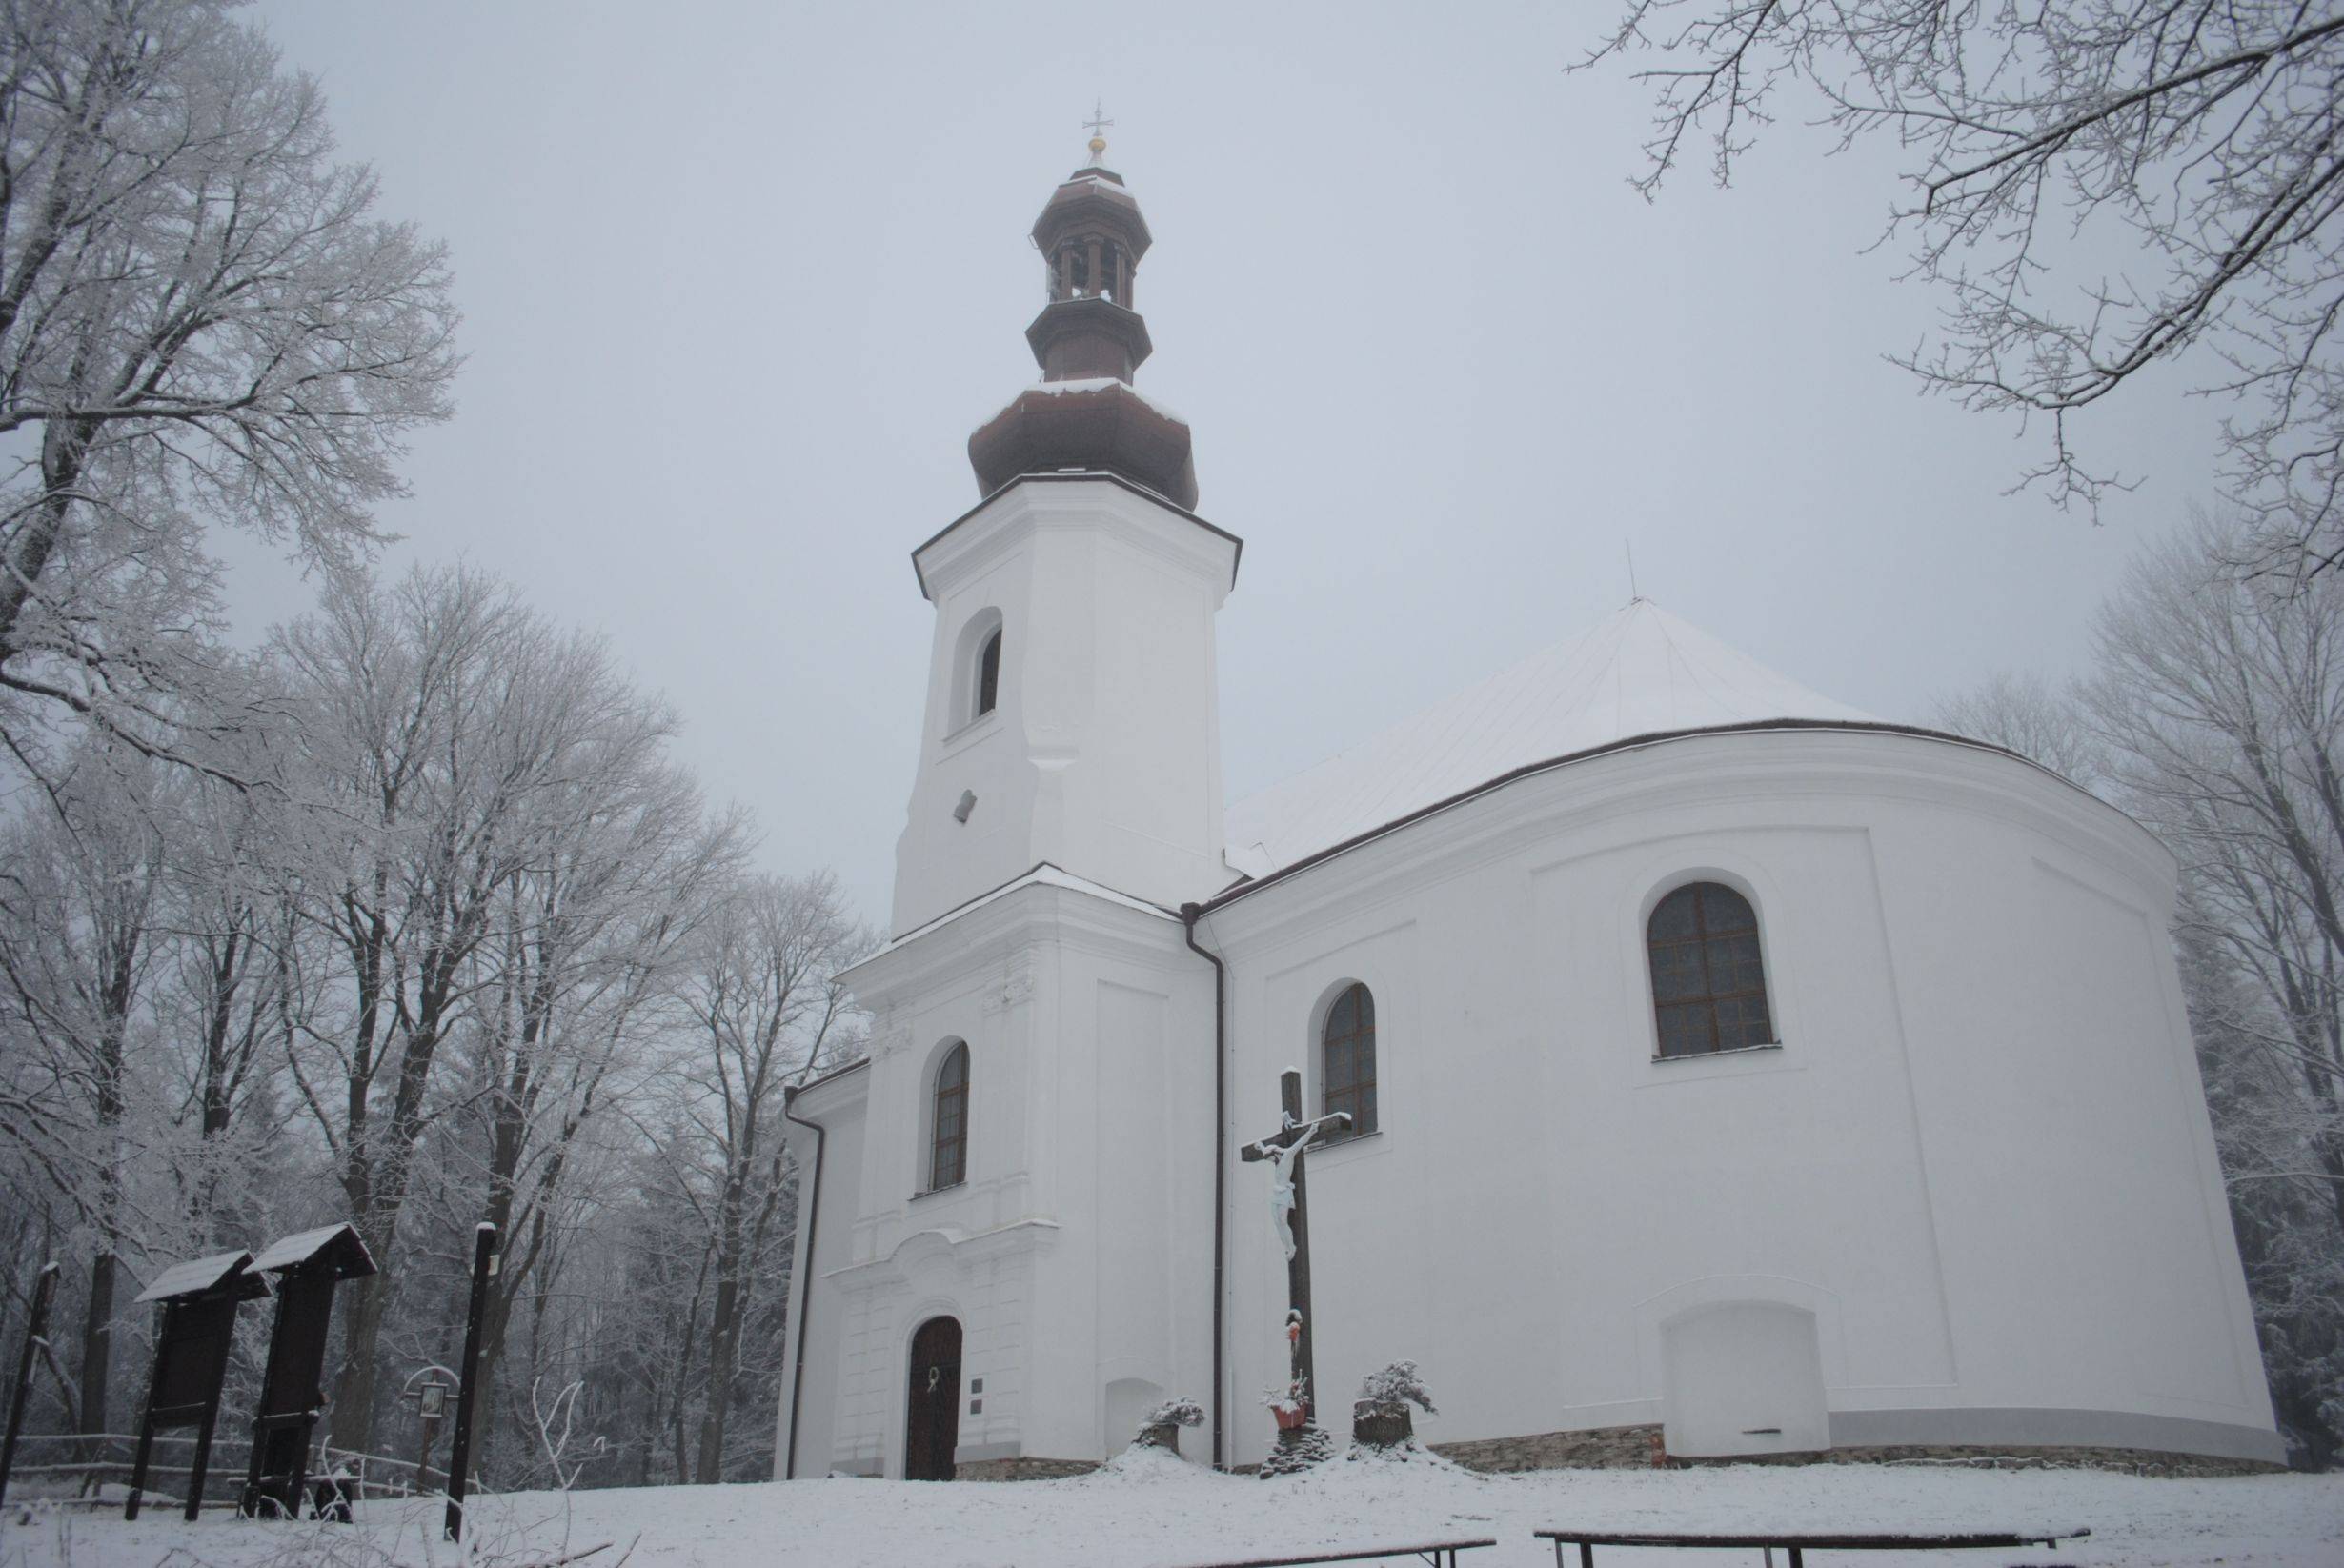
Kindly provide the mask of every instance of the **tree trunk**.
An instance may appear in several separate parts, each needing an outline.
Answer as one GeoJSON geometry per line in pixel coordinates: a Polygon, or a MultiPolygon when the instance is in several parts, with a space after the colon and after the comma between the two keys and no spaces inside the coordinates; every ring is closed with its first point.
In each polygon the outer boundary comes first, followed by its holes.
{"type": "Polygon", "coordinates": [[[135,938],[115,946],[104,994],[105,1012],[98,1042],[96,1111],[101,1141],[97,1220],[99,1252],[92,1261],[91,1290],[84,1319],[79,1372],[83,1433],[98,1435],[107,1431],[111,1340],[121,1242],[122,1178],[118,1132],[127,1106],[124,1077],[127,1015],[135,975],[135,938]]]}
{"type": "MultiPolygon", "coordinates": [[[[381,1272],[359,1282],[359,1298],[348,1322],[346,1362],[335,1402],[337,1425],[362,1444],[371,1435],[375,1413],[377,1351],[388,1300],[392,1246],[412,1176],[414,1152],[425,1127],[425,1095],[453,981],[454,949],[429,950],[420,968],[424,975],[414,1020],[406,1028],[390,1118],[382,1128],[383,1141],[372,1163],[354,1132],[346,1187],[354,1183],[368,1198],[354,1217],[381,1272]]],[[[353,1127],[363,1125],[362,1092],[353,1085],[353,1127]]]]}
{"type": "Polygon", "coordinates": [[[336,1444],[370,1451],[373,1411],[376,1395],[376,1351],[390,1295],[389,1251],[387,1242],[379,1245],[370,1237],[367,1244],[381,1272],[344,1284],[341,1288],[346,1302],[346,1358],[330,1411],[331,1434],[336,1444]]]}
{"type": "Polygon", "coordinates": [[[0,575],[0,663],[22,650],[15,637],[17,623],[63,532],[84,459],[96,429],[94,420],[70,419],[50,422],[44,435],[41,461],[46,493],[26,521],[7,560],[8,573],[0,575]]]}
{"type": "MultiPolygon", "coordinates": [[[[118,1265],[111,1241],[105,1241],[91,1266],[91,1287],[82,1328],[78,1375],[82,1434],[95,1435],[107,1432],[111,1349],[118,1265]]],[[[85,1449],[85,1459],[96,1458],[94,1443],[85,1449]]]]}
{"type": "Polygon", "coordinates": [[[726,1422],[737,1357],[737,1326],[734,1321],[738,1292],[738,1281],[727,1273],[720,1277],[713,1313],[707,1398],[700,1430],[697,1480],[702,1485],[720,1482],[726,1422]]]}

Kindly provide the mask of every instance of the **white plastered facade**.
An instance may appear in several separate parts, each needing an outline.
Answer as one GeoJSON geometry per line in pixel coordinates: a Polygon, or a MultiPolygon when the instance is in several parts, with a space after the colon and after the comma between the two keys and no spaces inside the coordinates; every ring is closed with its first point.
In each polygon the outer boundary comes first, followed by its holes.
{"type": "MultiPolygon", "coordinates": [[[[1310,1167],[1318,1376],[1331,1397],[1392,1358],[1417,1359],[1443,1410],[1425,1434],[1439,1442],[1659,1424],[1671,1453],[1716,1456],[1879,1446],[2091,1446],[2276,1460],[2278,1446],[2168,939],[2174,870],[2145,831],[2051,775],[2000,753],[1920,735],[1823,727],[1687,736],[1615,751],[1517,780],[1224,906],[1202,922],[1207,943],[1231,955],[1232,1080],[1257,1122],[1283,1066],[1312,1068],[1312,1011],[1334,987],[1363,980],[1377,998],[1380,1131],[1320,1155],[1310,1167]],[[1778,1047],[1659,1060],[1643,932],[1659,896],[1691,880],[1731,885],[1756,909],[1778,1047]]],[[[1231,1234],[1233,1385],[1249,1390],[1276,1377],[1283,1297],[1275,1243],[1241,1202],[1231,1234]]],[[[1267,1436],[1240,1420],[1233,1457],[1261,1458],[1267,1436]]]]}
{"type": "MultiPolygon", "coordinates": [[[[1205,901],[1197,939],[1227,962],[1224,1457],[1258,1462],[1271,1441],[1259,1393],[1283,1380],[1283,1277],[1260,1168],[1236,1163],[1238,1144],[1271,1130],[1279,1071],[1301,1066],[1316,1105],[1315,1024],[1342,986],[1364,982],[1375,996],[1378,1131],[1310,1157],[1320,1411],[1340,1431],[1359,1377],[1392,1359],[1416,1359],[1442,1408],[1419,1431],[1436,1443],[1657,1425],[1673,1452],[1723,1456],[1842,1447],[2082,1445],[2273,1460],[2280,1456],[2168,937],[2175,868],[2145,830],[2051,774],[1996,750],[1880,725],[1771,675],[1649,608],[1253,801],[1221,808],[1213,614],[1233,580],[1236,542],[1129,484],[1060,475],[1011,485],[919,553],[938,622],[922,757],[900,846],[894,940],[850,977],[877,1022],[871,1062],[798,1096],[795,1116],[826,1131],[802,1340],[780,1442],[795,1476],[902,1474],[911,1335],[932,1316],[958,1317],[964,1336],[959,1461],[1099,1461],[1157,1396],[1213,1398],[1215,978],[1173,911],[1205,901]],[[1778,1046],[1659,1061],[1644,924],[1660,896],[1694,879],[1732,886],[1756,909],[1778,1046]],[[966,1180],[923,1195],[935,1063],[955,1040],[971,1052],[966,1180]],[[992,614],[1005,637],[997,711],[961,714],[968,629],[992,614]]],[[[791,1127],[801,1170],[815,1156],[812,1126],[791,1127]]]]}

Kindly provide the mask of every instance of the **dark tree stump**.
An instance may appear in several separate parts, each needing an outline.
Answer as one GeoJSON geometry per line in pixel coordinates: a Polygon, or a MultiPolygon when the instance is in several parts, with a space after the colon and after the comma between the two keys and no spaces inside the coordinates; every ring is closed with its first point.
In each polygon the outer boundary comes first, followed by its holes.
{"type": "Polygon", "coordinates": [[[1353,1441],[1364,1446],[1385,1448],[1400,1446],[1413,1440],[1412,1415],[1406,1404],[1389,1405],[1370,1400],[1355,1401],[1353,1422],[1353,1441]]]}

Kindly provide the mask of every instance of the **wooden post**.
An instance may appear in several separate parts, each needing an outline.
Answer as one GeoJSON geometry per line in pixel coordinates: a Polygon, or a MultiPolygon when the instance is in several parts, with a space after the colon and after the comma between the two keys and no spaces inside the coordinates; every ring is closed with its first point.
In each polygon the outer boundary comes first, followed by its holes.
{"type": "Polygon", "coordinates": [[[215,1383],[199,1425],[183,1517],[186,1521],[192,1523],[198,1519],[205,1487],[220,1400],[220,1388],[215,1383]]]}
{"type": "Polygon", "coordinates": [[[4,1501],[28,1402],[30,1379],[37,1347],[45,1341],[48,1318],[61,1266],[53,1261],[45,1264],[39,1273],[8,1415],[4,1440],[0,1440],[0,1501],[4,1501]]]}
{"type": "MultiPolygon", "coordinates": [[[[127,1521],[135,1521],[140,1510],[142,1494],[151,1461],[155,1427],[153,1413],[157,1391],[171,1351],[171,1341],[167,1327],[157,1333],[155,1357],[142,1416],[124,1517],[127,1521]]],[[[169,1310],[166,1306],[166,1325],[169,1310]]]]}
{"type": "Polygon", "coordinates": [[[483,1221],[475,1231],[475,1250],[449,1471],[444,1534],[449,1541],[460,1540],[476,1392],[478,1359],[489,1281],[496,1271],[497,1227],[483,1221]]]}
{"type": "Polygon", "coordinates": [[[427,1414],[420,1417],[421,1439],[414,1487],[415,1495],[420,1496],[428,1493],[431,1457],[434,1448],[438,1430],[442,1417],[437,1415],[427,1414]]]}
{"type": "MultiPolygon", "coordinates": [[[[261,1515],[261,1485],[268,1446],[268,1432],[256,1424],[250,1447],[247,1480],[239,1501],[239,1515],[255,1518],[261,1515]]],[[[268,1366],[273,1369],[283,1355],[289,1322],[286,1298],[281,1284],[272,1325],[268,1366]]],[[[291,1490],[285,1517],[296,1519],[301,1516],[300,1482],[297,1478],[291,1490]]],[[[264,1376],[263,1410],[266,1411],[266,1379],[264,1376]]]]}

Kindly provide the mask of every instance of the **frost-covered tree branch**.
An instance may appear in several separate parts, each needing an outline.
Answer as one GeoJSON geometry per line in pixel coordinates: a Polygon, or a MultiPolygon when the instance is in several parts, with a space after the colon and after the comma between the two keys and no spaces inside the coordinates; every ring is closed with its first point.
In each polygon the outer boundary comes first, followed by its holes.
{"type": "Polygon", "coordinates": [[[1953,0],[1632,0],[1608,37],[1574,69],[1655,56],[1666,62],[1635,72],[1656,90],[1656,117],[1637,188],[1653,194],[1694,143],[1706,144],[1721,183],[1791,89],[1805,89],[1846,145],[1876,135],[1893,137],[1910,155],[1909,194],[1892,208],[1891,230],[1910,245],[1913,275],[1940,290],[1945,303],[1933,340],[1897,362],[1965,406],[2043,422],[2049,450],[2020,481],[2090,512],[2129,480],[2080,456],[2071,421],[2161,361],[2187,359],[2198,392],[2226,399],[2226,480],[2233,499],[2257,518],[2256,553],[2306,552],[2323,567],[2344,556],[2344,370],[2335,332],[2344,303],[2344,17],[2296,0],[2058,0],[2031,8],[1953,0]],[[2113,246],[2135,260],[2105,272],[2090,259],[2113,246]]]}
{"type": "Polygon", "coordinates": [[[443,252],[409,227],[374,217],[375,181],[366,167],[337,164],[315,83],[280,70],[273,49],[214,0],[22,0],[0,10],[0,728],[22,753],[63,713],[169,755],[201,754],[172,737],[193,715],[175,702],[215,673],[206,638],[216,610],[215,570],[202,541],[209,525],[247,529],[333,571],[362,562],[378,538],[372,508],[404,489],[394,467],[409,432],[448,415],[455,317],[443,252]]]}

